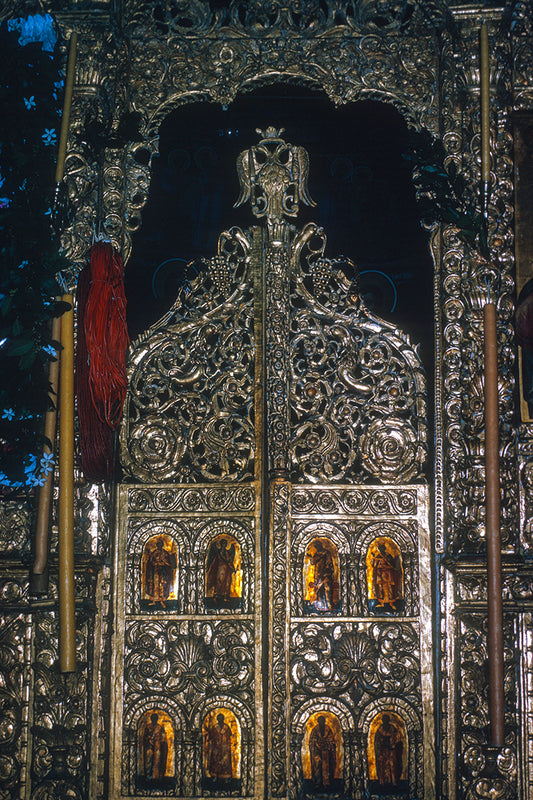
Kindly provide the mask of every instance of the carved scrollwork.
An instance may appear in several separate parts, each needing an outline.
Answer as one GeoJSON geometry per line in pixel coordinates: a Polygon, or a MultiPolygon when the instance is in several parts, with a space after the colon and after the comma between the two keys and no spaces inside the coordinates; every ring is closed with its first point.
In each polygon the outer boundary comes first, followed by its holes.
{"type": "Polygon", "coordinates": [[[253,685],[255,672],[253,643],[254,635],[252,623],[223,621],[205,623],[131,620],[127,625],[125,647],[126,717],[134,709],[149,687],[151,703],[165,702],[170,693],[182,719],[192,725],[204,704],[206,696],[231,695],[249,708],[253,708],[253,685]]]}
{"type": "Polygon", "coordinates": [[[23,552],[27,547],[29,543],[30,527],[30,516],[29,509],[26,504],[14,502],[0,502],[0,550],[5,553],[12,551],[16,551],[23,552]]]}
{"type": "Polygon", "coordinates": [[[416,629],[406,624],[363,624],[348,627],[345,623],[321,625],[312,623],[300,624],[293,629],[291,640],[292,653],[291,670],[293,692],[318,696],[331,693],[338,697],[346,693],[352,707],[358,707],[364,699],[397,694],[415,705],[420,693],[419,660],[419,635],[416,629]]]}
{"type": "MultiPolygon", "coordinates": [[[[479,107],[477,91],[477,10],[465,3],[427,2],[292,3],[236,0],[217,11],[201,0],[158,2],[126,0],[118,13],[126,45],[109,49],[111,25],[100,50],[83,45],[73,111],[74,134],[93,118],[109,123],[109,109],[125,100],[108,85],[127,86],[114,72],[128,69],[127,92],[131,108],[141,111],[145,142],[102,153],[101,193],[97,190],[99,168],[91,150],[75,136],[67,162],[67,179],[76,216],[64,239],[69,257],[77,262],[85,255],[94,223],[102,210],[105,230],[128,255],[132,232],[139,226],[151,170],[136,157],[141,146],[148,158],[157,151],[158,126],[170,110],[192,99],[208,99],[227,104],[245,87],[285,78],[324,90],[336,104],[369,97],[394,104],[414,128],[423,126],[442,137],[449,162],[457,165],[474,188],[479,178],[479,107]],[[444,29],[452,14],[460,34],[444,29]]],[[[480,303],[486,296],[485,277],[498,295],[502,432],[503,539],[505,548],[531,550],[529,453],[520,453],[522,539],[518,536],[513,427],[512,260],[512,147],[509,106],[503,95],[513,90],[515,109],[530,111],[533,97],[531,66],[530,7],[519,1],[507,9],[514,28],[495,48],[490,72],[498,78],[497,119],[493,97],[491,141],[493,192],[489,209],[489,239],[497,269],[488,270],[473,260],[452,227],[444,227],[440,243],[436,305],[443,323],[437,344],[438,377],[437,467],[445,482],[436,502],[446,506],[437,520],[437,549],[483,550],[484,443],[480,411],[482,361],[480,303]],[[506,64],[513,64],[512,85],[506,64]]],[[[426,435],[415,422],[426,414],[421,402],[412,413],[402,401],[420,393],[421,382],[380,378],[372,370],[371,356],[398,363],[409,348],[404,339],[383,350],[390,331],[361,326],[364,313],[339,285],[334,263],[318,252],[304,279],[307,306],[320,321],[316,329],[302,318],[301,347],[318,345],[317,354],[305,353],[302,362],[309,380],[294,383],[298,406],[293,412],[303,467],[299,480],[389,481],[398,469],[404,481],[419,478],[426,435]],[[386,424],[364,417],[368,386],[386,424]],[[355,460],[348,457],[352,422],[357,432],[355,460]],[[363,382],[358,358],[365,347],[368,357],[363,371],[373,379],[363,382]],[[349,397],[343,402],[327,389],[331,383],[349,397]],[[309,416],[324,420],[317,428],[307,424],[309,416]],[[332,341],[340,360],[327,351],[332,341]],[[336,330],[330,320],[340,314],[336,330]]],[[[135,384],[135,453],[125,454],[126,476],[143,481],[180,481],[188,484],[253,479],[253,441],[251,405],[253,367],[245,356],[253,336],[250,294],[240,281],[233,282],[224,257],[198,283],[194,298],[199,318],[214,306],[231,309],[214,313],[217,337],[222,327],[239,324],[250,336],[233,348],[223,367],[231,374],[235,351],[242,360],[232,378],[237,389],[216,384],[222,400],[218,407],[209,407],[199,386],[186,383],[205,354],[223,363],[207,324],[196,341],[177,308],[161,338],[159,361],[145,370],[148,376],[157,374],[156,386],[135,384]],[[165,406],[175,381],[179,407],[165,406]],[[179,455],[183,467],[175,471],[171,461],[179,455]],[[240,301],[231,287],[240,284],[240,301]],[[176,361],[165,346],[175,346],[176,361]]],[[[459,665],[461,709],[472,728],[453,722],[441,731],[441,741],[450,743],[449,761],[443,766],[443,783],[434,791],[474,798],[518,797],[516,766],[519,751],[514,733],[497,759],[497,777],[488,777],[482,730],[484,723],[482,671],[473,651],[483,645],[469,619],[460,630],[455,655],[459,665]],[[452,771],[456,753],[460,753],[458,775],[452,771]]],[[[284,708],[287,696],[283,652],[286,628],[287,543],[291,532],[287,510],[289,487],[274,492],[281,516],[273,533],[272,728],[272,796],[283,796],[292,777],[298,786],[298,766],[287,776],[287,747],[284,708]]],[[[296,487],[293,508],[301,514],[411,515],[412,504],[384,488],[381,494],[358,486],[339,494],[316,487],[317,493],[296,487]]],[[[130,511],[242,511],[245,502],[210,496],[199,492],[132,494],[130,511]]],[[[202,765],[191,727],[183,737],[183,793],[193,797],[200,791],[193,775],[202,765]]],[[[364,737],[350,733],[345,742],[353,767],[347,779],[347,795],[367,791],[353,776],[363,774],[364,737]]],[[[466,602],[483,602],[481,579],[471,575],[454,586],[466,602]]],[[[343,639],[342,659],[321,640],[311,651],[349,671],[353,660],[343,639]]],[[[57,781],[34,789],[34,797],[78,797],[79,789],[57,781]]],[[[506,597],[529,602],[529,579],[516,576],[516,586],[506,582],[506,597]]],[[[344,721],[342,702],[328,696],[323,702],[344,721]]],[[[522,746],[524,771],[531,773],[531,743],[522,746]]],[[[271,397],[281,397],[288,384],[271,384],[271,397]]],[[[290,440],[280,411],[282,447],[290,440]]],[[[416,361],[403,367],[412,376],[419,369],[416,361]]],[[[451,624],[454,608],[440,600],[451,624]]],[[[495,7],[488,10],[489,23],[502,13],[495,7]]],[[[384,699],[401,714],[400,700],[384,699]]],[[[137,361],[135,381],[147,365],[137,361]]],[[[6,585],[9,599],[16,598],[16,588],[6,585]]],[[[412,723],[413,737],[420,736],[420,724],[412,723]]],[[[97,12],[107,11],[110,4],[99,1],[97,12]]],[[[39,740],[45,762],[52,756],[39,740]]],[[[253,757],[242,764],[252,774],[253,757]]],[[[418,779],[409,782],[422,797],[418,779]]],[[[502,39],[494,23],[490,36],[502,39]]],[[[505,663],[514,644],[508,639],[505,663]]],[[[93,10],[87,3],[77,17],[93,10]]],[[[289,743],[297,753],[300,738],[289,743]]],[[[522,681],[531,683],[531,669],[522,681]]],[[[231,702],[219,691],[220,702],[231,702]]],[[[123,794],[134,794],[128,783],[123,794]]]]}
{"type": "MultiPolygon", "coordinates": [[[[529,571],[519,572],[512,572],[506,571],[502,576],[502,598],[517,602],[532,601],[533,597],[533,576],[529,571]]],[[[472,572],[458,575],[457,585],[459,598],[463,601],[476,601],[486,603],[487,599],[487,582],[486,573],[472,572]]]]}
{"type": "Polygon", "coordinates": [[[200,481],[241,480],[253,478],[254,432],[252,417],[254,356],[253,315],[250,288],[242,281],[249,241],[243,233],[222,235],[220,246],[227,252],[232,276],[232,293],[230,297],[223,296],[208,274],[203,273],[195,280],[191,294],[169,312],[168,316],[134,347],[131,356],[129,399],[126,408],[126,423],[123,428],[123,464],[131,477],[146,481],[174,481],[189,483],[200,481]]]}
{"type": "Polygon", "coordinates": [[[396,490],[371,488],[362,486],[357,488],[345,488],[341,489],[314,487],[295,487],[292,496],[292,506],[294,515],[311,513],[330,514],[347,513],[355,515],[386,515],[390,514],[415,515],[417,510],[417,497],[416,490],[402,489],[396,490]]]}
{"type": "Polygon", "coordinates": [[[461,712],[461,745],[464,769],[461,780],[466,798],[511,798],[517,795],[517,769],[515,731],[513,720],[516,687],[514,678],[513,625],[510,616],[504,624],[505,638],[504,663],[505,711],[505,746],[501,749],[488,747],[488,704],[486,630],[486,620],[478,615],[462,614],[461,619],[460,634],[462,643],[460,674],[461,712]]]}
{"type": "Polygon", "coordinates": [[[326,483],[370,478],[388,483],[405,483],[420,476],[426,453],[425,400],[425,383],[420,362],[408,339],[366,311],[341,269],[332,269],[327,288],[322,290],[320,302],[312,295],[313,267],[324,249],[313,244],[313,239],[324,239],[322,231],[310,224],[295,241],[296,298],[294,306],[305,304],[303,309],[294,311],[291,318],[291,384],[290,403],[292,435],[290,446],[293,475],[296,480],[326,483]]]}
{"type": "Polygon", "coordinates": [[[272,489],[273,525],[273,557],[271,583],[272,627],[272,643],[270,669],[272,700],[270,780],[273,797],[284,797],[288,779],[286,764],[287,743],[286,738],[286,705],[287,688],[285,644],[287,608],[286,610],[285,588],[287,581],[287,538],[290,522],[291,487],[289,483],[276,482],[272,489]]]}
{"type": "MultiPolygon", "coordinates": [[[[7,797],[14,796],[19,784],[21,767],[24,761],[23,742],[23,715],[25,700],[24,686],[28,684],[28,668],[25,662],[25,645],[28,635],[28,622],[20,615],[5,615],[0,626],[0,748],[2,768],[0,775],[0,792],[7,797]]],[[[9,596],[22,594],[24,587],[20,586],[18,590],[10,589],[9,596]]],[[[4,588],[3,594],[6,599],[6,592],[4,588]]]]}
{"type": "Polygon", "coordinates": [[[235,489],[231,489],[226,486],[208,488],[191,488],[181,489],[170,487],[160,488],[152,487],[132,488],[128,489],[128,510],[133,513],[154,511],[175,512],[238,511],[252,511],[255,503],[255,496],[253,487],[242,487],[235,489]]]}
{"type": "MultiPolygon", "coordinates": [[[[74,674],[70,679],[64,680],[56,667],[58,655],[57,622],[49,615],[36,615],[34,631],[36,650],[33,666],[34,678],[33,742],[31,771],[34,788],[31,799],[47,800],[51,798],[67,797],[77,800],[83,798],[87,790],[88,722],[88,694],[87,673],[74,674]]],[[[77,653],[78,663],[87,664],[88,626],[83,625],[77,638],[77,653]]]]}

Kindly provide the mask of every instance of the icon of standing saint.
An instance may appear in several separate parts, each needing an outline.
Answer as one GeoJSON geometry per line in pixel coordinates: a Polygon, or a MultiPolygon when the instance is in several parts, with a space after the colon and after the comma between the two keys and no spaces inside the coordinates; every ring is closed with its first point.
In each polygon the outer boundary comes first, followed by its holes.
{"type": "Polygon", "coordinates": [[[369,548],[366,560],[369,604],[370,610],[375,614],[398,614],[402,612],[404,607],[403,594],[403,570],[401,553],[397,545],[389,537],[379,537],[373,541],[369,548]]]}
{"type": "Polygon", "coordinates": [[[395,791],[404,791],[407,787],[407,736],[404,723],[400,716],[392,711],[379,713],[370,726],[370,738],[368,754],[369,762],[369,775],[371,783],[371,790],[379,794],[389,794],[395,791]]]}
{"type": "Polygon", "coordinates": [[[240,788],[240,730],[234,714],[228,709],[218,708],[209,713],[203,723],[203,745],[204,785],[205,789],[219,790],[223,789],[234,790],[240,788]]]}
{"type": "Polygon", "coordinates": [[[215,609],[228,608],[237,609],[241,607],[242,589],[242,576],[240,548],[234,537],[221,535],[212,540],[208,549],[205,568],[205,607],[215,609]]]}
{"type": "Polygon", "coordinates": [[[138,759],[137,780],[138,786],[163,788],[171,785],[173,781],[174,769],[174,733],[171,721],[167,714],[163,711],[158,709],[152,709],[144,713],[140,721],[138,731],[138,759]]]}
{"type": "Polygon", "coordinates": [[[177,568],[177,547],[170,537],[163,535],[152,537],[146,544],[143,555],[143,589],[142,594],[143,606],[166,609],[168,607],[175,607],[177,598],[176,576],[177,568]]]}
{"type": "Polygon", "coordinates": [[[313,539],[308,546],[305,554],[303,575],[304,581],[304,611],[308,614],[326,614],[335,613],[340,609],[339,594],[339,570],[337,550],[333,542],[325,537],[313,539]]]}
{"type": "Polygon", "coordinates": [[[304,789],[306,797],[327,795],[336,797],[342,795],[343,785],[343,755],[342,732],[338,718],[328,710],[314,712],[306,723],[302,749],[302,767],[304,779],[304,789]]]}

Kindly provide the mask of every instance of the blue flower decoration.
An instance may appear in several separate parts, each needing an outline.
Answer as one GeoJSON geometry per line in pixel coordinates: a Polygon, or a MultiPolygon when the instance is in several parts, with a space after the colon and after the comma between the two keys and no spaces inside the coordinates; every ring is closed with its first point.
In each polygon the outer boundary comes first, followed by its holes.
{"type": "Polygon", "coordinates": [[[32,475],[29,478],[27,482],[30,486],[37,487],[41,487],[45,485],[46,479],[45,475],[41,474],[40,476],[32,475]]]}
{"type": "Polygon", "coordinates": [[[42,51],[49,52],[53,52],[57,39],[52,16],[49,14],[38,14],[34,15],[30,15],[26,18],[19,18],[8,21],[8,31],[18,30],[20,34],[18,43],[21,47],[33,42],[42,42],[42,51]]]}
{"type": "Polygon", "coordinates": [[[14,419],[15,415],[15,413],[13,409],[12,408],[8,408],[3,410],[2,417],[4,419],[10,420],[14,419]]]}
{"type": "Polygon", "coordinates": [[[55,462],[54,453],[44,453],[40,461],[41,468],[44,474],[47,474],[52,471],[55,462]]]}
{"type": "Polygon", "coordinates": [[[34,95],[29,98],[23,98],[24,104],[27,110],[31,110],[36,108],[36,104],[34,95]]]}
{"type": "Polygon", "coordinates": [[[46,128],[44,133],[43,133],[41,138],[46,146],[55,145],[57,137],[55,129],[50,129],[46,128]]]}

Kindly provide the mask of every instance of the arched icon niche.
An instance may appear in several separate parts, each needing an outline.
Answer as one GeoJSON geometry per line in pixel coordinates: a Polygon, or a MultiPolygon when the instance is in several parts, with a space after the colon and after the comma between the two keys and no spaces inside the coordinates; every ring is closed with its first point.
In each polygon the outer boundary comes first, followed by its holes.
{"type": "Polygon", "coordinates": [[[205,716],[202,727],[203,753],[203,790],[212,791],[239,792],[241,785],[241,732],[239,723],[234,713],[228,709],[221,706],[213,709],[205,716]]]}
{"type": "Polygon", "coordinates": [[[220,534],[211,540],[207,549],[205,564],[205,607],[214,610],[227,608],[238,611],[242,606],[242,583],[243,579],[241,549],[239,544],[235,538],[227,534],[220,534]]]}
{"type": "Polygon", "coordinates": [[[303,570],[304,614],[335,614],[341,609],[340,588],[340,575],[338,551],[336,545],[329,538],[320,536],[313,539],[308,545],[305,552],[303,570]]]}
{"type": "Polygon", "coordinates": [[[342,729],[338,719],[332,712],[320,710],[312,714],[307,721],[305,728],[301,754],[305,796],[320,794],[332,794],[343,793],[343,767],[344,755],[342,729]]]}
{"type": "Polygon", "coordinates": [[[404,609],[404,575],[401,551],[397,544],[389,537],[377,537],[370,545],[367,552],[366,561],[368,600],[369,610],[376,615],[393,615],[401,614],[404,609]]]}
{"type": "Polygon", "coordinates": [[[176,542],[166,534],[160,534],[150,538],[145,544],[142,557],[141,594],[141,609],[176,609],[178,605],[178,581],[177,577],[178,557],[178,550],[176,542]]]}
{"type": "Polygon", "coordinates": [[[157,708],[152,708],[144,713],[139,721],[137,732],[137,784],[139,788],[162,789],[169,788],[174,785],[175,769],[175,753],[174,730],[171,719],[165,711],[157,708]]]}
{"type": "Polygon", "coordinates": [[[376,715],[370,724],[367,753],[369,781],[371,794],[387,794],[408,791],[408,741],[406,727],[402,719],[395,711],[383,711],[376,715]]]}

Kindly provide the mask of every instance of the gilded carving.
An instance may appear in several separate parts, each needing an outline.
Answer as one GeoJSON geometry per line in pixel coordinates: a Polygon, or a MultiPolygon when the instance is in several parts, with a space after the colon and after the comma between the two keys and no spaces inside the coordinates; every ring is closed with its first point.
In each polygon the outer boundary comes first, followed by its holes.
{"type": "MultiPolygon", "coordinates": [[[[25,710],[28,700],[27,691],[29,676],[27,644],[29,640],[29,628],[27,620],[19,614],[4,614],[0,628],[1,637],[0,646],[0,677],[2,689],[1,694],[0,729],[0,749],[3,767],[0,779],[0,791],[7,797],[14,797],[17,792],[26,753],[27,729],[25,710]]],[[[3,600],[20,596],[26,587],[17,584],[18,588],[14,587],[15,581],[11,580],[7,588],[3,582],[2,589],[3,600]]]]}
{"type": "MultiPolygon", "coordinates": [[[[478,551],[484,539],[484,460],[481,379],[483,372],[482,305],[491,297],[497,297],[500,352],[500,446],[503,454],[512,446],[511,418],[513,413],[514,391],[512,332],[512,303],[513,283],[511,275],[513,261],[511,220],[512,216],[512,152],[507,109],[502,106],[491,152],[491,162],[498,188],[498,207],[489,202],[489,230],[490,264],[463,247],[451,226],[443,230],[443,265],[441,302],[444,308],[443,337],[444,424],[446,432],[446,462],[449,503],[448,511],[450,543],[455,550],[478,551]],[[496,260],[500,263],[497,272],[493,266],[496,260]]],[[[445,68],[450,77],[445,101],[448,132],[443,140],[449,159],[461,164],[462,174],[468,177],[475,203],[479,176],[479,71],[477,63],[467,53],[477,53],[477,30],[467,16],[462,21],[463,45],[455,54],[447,46],[444,52],[445,68]]],[[[513,519],[516,512],[516,480],[512,460],[504,457],[501,464],[502,488],[508,500],[502,510],[502,537],[504,548],[515,547],[513,519]]],[[[509,76],[504,70],[497,78],[501,91],[508,84],[509,76]]],[[[501,68],[502,56],[509,64],[509,59],[500,48],[493,57],[501,68]]]]}
{"type": "Polygon", "coordinates": [[[29,545],[30,525],[30,514],[29,509],[25,503],[12,501],[0,503],[0,548],[2,552],[7,553],[11,551],[17,551],[21,553],[25,551],[29,545]]]}
{"type": "Polygon", "coordinates": [[[520,431],[518,439],[518,445],[519,459],[518,463],[519,477],[520,519],[521,545],[526,552],[530,552],[533,546],[533,442],[530,437],[524,426],[520,431]]]}
{"type": "MultiPolygon", "coordinates": [[[[272,609],[272,646],[270,654],[269,672],[271,691],[270,713],[271,717],[271,728],[269,734],[269,743],[271,755],[269,767],[269,781],[273,797],[285,797],[288,778],[287,770],[286,699],[288,690],[286,668],[285,644],[287,615],[285,589],[288,577],[288,546],[290,531],[291,484],[277,480],[272,487],[272,558],[270,570],[270,601],[272,609]]],[[[302,590],[298,587],[300,597],[302,590]]]]}
{"type": "Polygon", "coordinates": [[[255,495],[252,487],[231,488],[226,486],[211,487],[177,488],[167,486],[163,488],[142,486],[128,489],[128,510],[133,513],[140,512],[160,511],[165,512],[188,512],[199,513],[207,511],[234,511],[249,512],[254,509],[255,501],[255,495]]]}
{"type": "Polygon", "coordinates": [[[255,583],[252,566],[254,549],[252,523],[248,519],[186,518],[170,518],[157,519],[144,516],[129,522],[126,608],[131,613],[149,612],[155,615],[171,610],[184,613],[205,615],[214,611],[224,615],[238,610],[248,614],[253,610],[255,583]]]}
{"type": "MultiPolygon", "coordinates": [[[[270,793],[276,798],[309,780],[324,788],[328,771],[339,779],[339,738],[333,765],[325,727],[342,730],[342,782],[347,796],[362,796],[399,773],[413,795],[424,796],[419,631],[416,624],[398,617],[368,618],[368,551],[382,537],[396,543],[402,558],[405,614],[418,614],[417,492],[404,483],[421,479],[426,447],[424,381],[415,351],[406,339],[375,320],[351,297],[351,288],[322,249],[309,255],[300,239],[298,257],[287,266],[284,253],[270,252],[271,271],[290,269],[304,310],[277,320],[270,339],[290,329],[290,344],[270,356],[270,435],[280,443],[270,466],[296,479],[289,518],[290,484],[279,481],[272,490],[270,722],[270,793]],[[306,546],[314,539],[331,538],[339,554],[339,586],[345,611],[365,621],[300,618],[306,546]],[[301,755],[316,727],[323,747],[315,747],[316,775],[301,755]],[[283,656],[288,635],[294,650],[289,670],[283,656]],[[400,719],[409,738],[399,758],[394,739],[404,740],[400,719]],[[375,744],[380,726],[391,747],[375,744]],[[292,706],[290,733],[284,710],[288,697],[292,706]],[[342,388],[343,403],[330,393],[329,386],[342,388]],[[367,406],[379,407],[377,418],[365,417],[367,406]],[[279,363],[285,373],[274,381],[273,366],[279,363]],[[332,490],[331,481],[351,483],[332,490]]],[[[335,104],[373,98],[395,104],[411,125],[442,136],[448,162],[458,165],[476,193],[479,176],[478,4],[431,2],[288,3],[235,1],[214,11],[206,1],[124,2],[109,25],[110,3],[55,4],[61,28],[68,33],[74,16],[83,31],[66,171],[72,218],[61,239],[75,272],[86,255],[96,225],[128,255],[149,189],[151,156],[157,153],[159,124],[172,109],[195,99],[228,104],[246,87],[285,79],[324,90],[335,104]],[[105,142],[112,143],[122,111],[139,110],[143,140],[116,147],[95,146],[88,135],[97,122],[105,142]]],[[[439,607],[443,674],[438,698],[443,709],[441,784],[432,789],[438,797],[501,798],[528,797],[533,786],[531,620],[523,608],[531,599],[531,578],[517,558],[531,550],[531,436],[522,429],[516,458],[512,415],[514,400],[511,108],[530,112],[533,105],[531,10],[524,2],[486,9],[492,42],[491,193],[488,224],[492,266],[469,253],[451,225],[432,233],[437,275],[436,546],[449,557],[485,551],[481,306],[491,295],[498,304],[504,550],[518,560],[504,574],[504,597],[514,604],[506,614],[507,739],[496,755],[486,748],[485,583],[472,564],[452,578],[439,607]],[[476,613],[459,615],[454,635],[456,603],[470,603],[476,613]],[[520,652],[520,683],[515,685],[513,651],[520,652]],[[525,709],[517,734],[518,708],[525,709]]],[[[210,540],[232,536],[242,549],[244,617],[255,610],[254,544],[250,519],[256,501],[251,487],[255,468],[253,318],[248,234],[230,231],[192,290],[132,351],[130,402],[121,446],[126,478],[148,485],[130,487],[125,609],[139,615],[143,551],[152,535],[176,540],[182,614],[205,614],[205,568],[210,540]]],[[[139,782],[142,731],[156,712],[169,746],[172,724],[176,770],[172,777],[177,795],[199,796],[204,765],[203,721],[241,726],[241,795],[254,792],[254,627],[248,618],[236,624],[226,608],[222,619],[174,620],[158,598],[150,619],[128,620],[125,677],[128,689],[121,743],[122,794],[149,793],[139,782]],[[177,696],[169,696],[163,678],[172,683],[177,696]]],[[[87,778],[90,669],[67,691],[53,669],[57,648],[54,617],[47,611],[34,615],[34,704],[28,716],[29,629],[16,614],[3,629],[6,685],[2,791],[13,796],[22,764],[30,762],[28,798],[107,796],[106,778],[98,765],[87,778]],[[35,719],[31,751],[27,750],[27,716],[35,719]]],[[[109,497],[86,493],[76,537],[81,551],[108,558],[110,524],[109,497]]],[[[4,553],[27,551],[30,512],[23,506],[1,509],[0,530],[4,553]]],[[[93,641],[102,687],[110,671],[106,621],[93,641]]],[[[101,763],[108,761],[104,700],[98,696],[96,741],[101,763]]],[[[5,581],[2,598],[9,607],[24,601],[20,580],[5,581]]],[[[92,621],[80,627],[80,661],[89,661],[92,621]]],[[[110,602],[109,572],[97,594],[105,618],[110,602]]],[[[278,287],[273,277],[268,287],[270,310],[276,311],[278,287]]],[[[1,10],[2,19],[25,6],[12,1],[1,10]]],[[[87,584],[81,596],[92,603],[97,591],[87,584]]]]}
{"type": "Polygon", "coordinates": [[[228,297],[222,295],[207,273],[200,274],[194,281],[191,294],[173,307],[168,315],[134,345],[130,354],[129,382],[130,389],[125,408],[125,423],[122,429],[122,462],[129,477],[150,482],[154,480],[186,483],[229,480],[242,481],[253,477],[254,431],[251,415],[253,400],[253,308],[245,258],[250,243],[244,234],[231,232],[220,239],[220,250],[233,251],[232,272],[232,294],[228,297]],[[190,313],[197,324],[191,324],[190,313]]]}
{"type": "MultiPolygon", "coordinates": [[[[50,614],[43,614],[34,617],[35,654],[33,664],[33,742],[31,767],[32,783],[32,800],[48,800],[62,795],[81,800],[86,796],[88,781],[87,765],[88,749],[88,674],[73,674],[70,680],[63,679],[56,666],[58,657],[57,622],[50,614]]],[[[77,641],[77,658],[82,663],[87,663],[87,652],[88,638],[92,632],[86,623],[81,627],[77,641]]]]}
{"type": "Polygon", "coordinates": [[[517,772],[516,739],[514,723],[516,688],[514,677],[515,664],[512,643],[516,628],[511,616],[506,616],[504,629],[505,641],[505,672],[504,676],[506,705],[505,712],[505,745],[501,748],[488,747],[488,691],[485,677],[487,669],[486,620],[480,615],[463,613],[461,617],[458,633],[461,637],[461,647],[460,682],[459,686],[461,709],[461,745],[464,767],[461,777],[462,791],[467,798],[510,797],[517,796],[517,772]]]}
{"type": "MultiPolygon", "coordinates": [[[[206,780],[210,788],[220,789],[223,782],[232,789],[237,788],[232,781],[240,777],[239,770],[248,767],[253,750],[254,690],[255,671],[253,650],[254,636],[252,622],[233,623],[229,621],[211,622],[130,620],[127,625],[125,644],[123,766],[122,781],[125,791],[130,791],[132,775],[128,765],[135,763],[142,718],[149,719],[157,710],[158,717],[168,717],[173,727],[176,759],[179,770],[173,782],[177,796],[190,795],[194,787],[199,792],[201,780],[206,780]],[[208,730],[217,726],[225,731],[224,724],[231,730],[232,775],[222,769],[227,765],[227,756],[211,751],[211,757],[207,760],[208,730]],[[246,747],[241,746],[240,736],[243,726],[246,730],[246,747]],[[241,752],[239,764],[232,756],[241,752]],[[189,772],[195,763],[201,768],[189,772]],[[145,695],[149,685],[149,700],[145,695]],[[221,772],[214,767],[218,762],[221,772]],[[224,721],[219,724],[220,714],[224,721]]],[[[170,732],[159,718],[157,722],[164,730],[170,748],[170,732]]],[[[244,790],[248,791],[253,782],[252,775],[246,775],[244,790]]],[[[171,777],[168,768],[164,778],[171,777]]]]}
{"type": "Polygon", "coordinates": [[[295,239],[294,248],[295,289],[293,303],[297,310],[292,313],[290,338],[291,388],[289,402],[291,421],[290,451],[293,480],[318,483],[375,480],[387,483],[406,483],[421,474],[426,455],[425,382],[419,360],[408,339],[368,312],[352,288],[343,271],[332,266],[327,287],[317,299],[305,284],[313,265],[325,246],[325,234],[311,223],[295,239]],[[313,237],[323,240],[319,251],[311,243],[313,237]]]}
{"type": "Polygon", "coordinates": [[[292,500],[293,515],[304,514],[348,514],[373,516],[378,515],[416,515],[417,507],[417,495],[414,489],[401,488],[392,490],[372,487],[358,486],[357,488],[309,487],[296,486],[293,491],[292,500]]]}
{"type": "MultiPolygon", "coordinates": [[[[289,469],[288,455],[290,432],[288,401],[289,395],[289,323],[290,311],[289,288],[289,262],[286,249],[278,242],[268,245],[266,256],[266,344],[268,364],[267,393],[267,420],[270,446],[269,451],[270,468],[273,475],[287,477],[289,469]]],[[[277,229],[270,234],[279,238],[286,237],[288,232],[285,223],[272,221],[271,225],[277,229]]]]}

